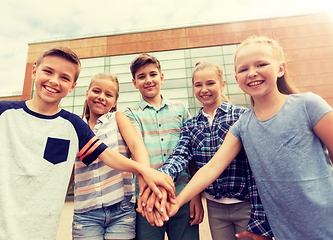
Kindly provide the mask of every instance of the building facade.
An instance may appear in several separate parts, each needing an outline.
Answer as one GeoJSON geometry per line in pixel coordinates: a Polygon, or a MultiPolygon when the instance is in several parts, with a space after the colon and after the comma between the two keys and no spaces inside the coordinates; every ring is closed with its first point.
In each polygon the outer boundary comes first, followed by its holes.
{"type": "Polygon", "coordinates": [[[333,107],[333,16],[329,13],[315,14],[241,22],[187,27],[163,30],[100,36],[29,44],[24,84],[21,99],[25,100],[31,98],[33,94],[33,82],[31,78],[32,67],[35,62],[40,51],[50,45],[64,45],[69,47],[78,54],[81,60],[82,68],[77,86],[74,91],[61,101],[61,107],[77,114],[81,115],[87,88],[92,76],[101,72],[105,72],[117,75],[120,83],[120,94],[117,107],[121,111],[137,102],[140,98],[140,92],[133,87],[129,66],[132,60],[141,53],[145,52],[153,55],[160,60],[165,79],[161,89],[164,96],[168,98],[183,101],[193,116],[200,107],[192,92],[191,74],[196,62],[201,61],[213,61],[219,63],[223,67],[227,85],[224,92],[235,105],[251,106],[248,97],[239,88],[234,77],[233,55],[239,43],[251,35],[262,35],[279,40],[285,51],[291,80],[301,91],[311,91],[320,95],[333,107]]]}

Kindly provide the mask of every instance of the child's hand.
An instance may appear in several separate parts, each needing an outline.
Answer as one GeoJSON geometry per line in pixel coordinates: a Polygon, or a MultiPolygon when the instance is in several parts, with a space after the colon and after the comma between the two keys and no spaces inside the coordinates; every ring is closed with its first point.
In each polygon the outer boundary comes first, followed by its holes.
{"type": "Polygon", "coordinates": [[[147,200],[151,193],[151,189],[146,185],[147,186],[145,190],[144,190],[142,194],[140,192],[140,194],[137,201],[137,207],[136,211],[140,213],[144,217],[146,216],[145,211],[145,209],[147,205],[147,200]]]}
{"type": "Polygon", "coordinates": [[[201,200],[201,193],[197,195],[190,201],[190,216],[191,220],[190,221],[190,225],[192,226],[196,224],[200,224],[203,220],[204,214],[204,212],[201,200]]]}
{"type": "Polygon", "coordinates": [[[272,237],[268,237],[259,235],[246,231],[243,232],[239,233],[238,232],[235,236],[238,238],[250,237],[251,238],[254,240],[270,240],[274,239],[272,237]]]}
{"type": "Polygon", "coordinates": [[[162,194],[158,188],[157,189],[157,185],[164,187],[168,192],[172,198],[175,198],[175,189],[174,184],[172,178],[168,175],[157,170],[147,167],[145,167],[142,171],[142,175],[144,178],[149,187],[160,199],[162,198],[162,194]]]}
{"type": "Polygon", "coordinates": [[[180,207],[179,203],[178,202],[176,197],[175,201],[176,202],[170,205],[170,210],[169,208],[168,214],[169,218],[170,218],[175,215],[178,211],[180,207]]]}
{"type": "MultiPolygon", "coordinates": [[[[170,203],[168,203],[168,198],[167,191],[162,187],[160,186],[158,187],[162,194],[162,199],[158,199],[154,193],[153,194],[152,192],[147,201],[146,209],[147,209],[148,214],[156,210],[153,209],[155,209],[159,212],[164,222],[169,220],[166,209],[168,210],[169,208],[170,203]]],[[[150,222],[148,218],[150,218],[153,216],[151,215],[148,216],[146,215],[148,221],[150,222]]]]}

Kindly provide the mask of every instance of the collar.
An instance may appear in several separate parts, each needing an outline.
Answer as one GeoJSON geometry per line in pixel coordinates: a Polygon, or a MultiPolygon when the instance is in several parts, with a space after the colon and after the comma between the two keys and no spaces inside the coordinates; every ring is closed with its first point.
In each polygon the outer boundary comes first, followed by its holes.
{"type": "MultiPolygon", "coordinates": [[[[106,116],[109,112],[99,117],[96,122],[96,126],[98,123],[103,123],[103,119],[104,120],[106,116]]],[[[83,121],[87,123],[88,125],[88,120],[90,116],[89,114],[88,114],[84,116],[83,121]]]]}
{"type": "MultiPolygon", "coordinates": [[[[227,113],[231,107],[231,104],[226,101],[225,101],[215,110],[216,112],[214,115],[214,116],[220,112],[222,112],[227,113]]],[[[205,117],[204,114],[205,114],[202,109],[204,108],[202,107],[201,107],[196,117],[197,121],[199,120],[203,117],[205,117]]]]}
{"type": "MultiPolygon", "coordinates": [[[[139,101],[139,106],[143,111],[146,108],[153,108],[155,109],[154,107],[142,98],[140,102],[139,101]]],[[[164,96],[161,95],[162,100],[161,105],[159,109],[156,109],[157,110],[161,109],[162,108],[166,105],[171,105],[170,101],[167,99],[162,97],[164,96]]]]}

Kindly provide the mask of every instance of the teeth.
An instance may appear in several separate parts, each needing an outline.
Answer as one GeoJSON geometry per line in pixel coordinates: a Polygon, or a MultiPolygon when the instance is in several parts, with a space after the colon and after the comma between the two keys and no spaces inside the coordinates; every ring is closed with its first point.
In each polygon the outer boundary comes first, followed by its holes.
{"type": "Polygon", "coordinates": [[[202,96],[202,98],[209,98],[211,96],[204,95],[206,96],[202,96]]]}
{"type": "Polygon", "coordinates": [[[263,83],[263,81],[254,81],[256,82],[252,82],[248,84],[250,87],[259,85],[263,83]]]}
{"type": "Polygon", "coordinates": [[[45,86],[45,89],[51,92],[55,93],[58,91],[54,89],[47,86],[45,86]]]}

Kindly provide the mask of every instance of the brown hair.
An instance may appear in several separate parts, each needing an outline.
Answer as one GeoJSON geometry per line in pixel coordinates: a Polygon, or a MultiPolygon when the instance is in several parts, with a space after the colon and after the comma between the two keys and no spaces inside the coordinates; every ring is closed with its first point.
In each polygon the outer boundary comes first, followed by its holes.
{"type": "MultiPolygon", "coordinates": [[[[116,96],[116,100],[118,100],[119,94],[119,83],[118,78],[114,75],[113,75],[106,73],[99,73],[95,75],[94,75],[91,80],[87,90],[88,91],[91,87],[95,80],[96,81],[98,79],[102,79],[107,81],[107,80],[111,81],[115,83],[117,87],[116,96]]],[[[84,105],[83,111],[82,118],[87,115],[89,115],[90,111],[88,104],[87,105],[87,100],[85,100],[84,105]]],[[[113,112],[117,110],[117,106],[116,105],[112,108],[111,108],[109,112],[113,112]]]]}
{"type": "MultiPolygon", "coordinates": [[[[283,49],[280,44],[276,41],[264,36],[250,36],[240,44],[235,53],[234,59],[234,63],[235,61],[238,53],[242,48],[251,44],[266,44],[266,45],[271,47],[273,55],[277,61],[285,61],[285,55],[283,49]]],[[[288,95],[290,94],[299,93],[299,90],[290,82],[289,77],[288,70],[286,67],[284,75],[278,78],[277,81],[277,86],[280,93],[288,95]]],[[[254,106],[254,102],[251,96],[251,102],[254,106]]]]}
{"type": "MultiPolygon", "coordinates": [[[[195,67],[192,73],[192,86],[194,86],[194,77],[195,73],[202,70],[206,68],[210,68],[214,69],[218,77],[218,79],[222,87],[224,79],[223,72],[223,70],[221,66],[218,64],[214,62],[210,62],[200,61],[195,64],[195,67]]],[[[230,103],[231,103],[229,99],[227,97],[222,91],[221,94],[222,99],[230,103]]]]}
{"type": "Polygon", "coordinates": [[[139,69],[144,66],[151,63],[155,64],[160,73],[161,73],[161,66],[159,60],[153,56],[150,55],[146,53],[142,53],[131,62],[130,68],[133,79],[135,79],[135,75],[138,70],[139,69]]]}
{"type": "Polygon", "coordinates": [[[39,55],[36,62],[36,68],[40,65],[43,59],[48,56],[56,56],[61,57],[71,62],[75,65],[77,69],[76,73],[74,77],[74,83],[76,82],[79,76],[81,68],[81,64],[79,59],[75,52],[73,52],[70,48],[63,46],[51,46],[46,48],[39,54],[39,55]]]}

